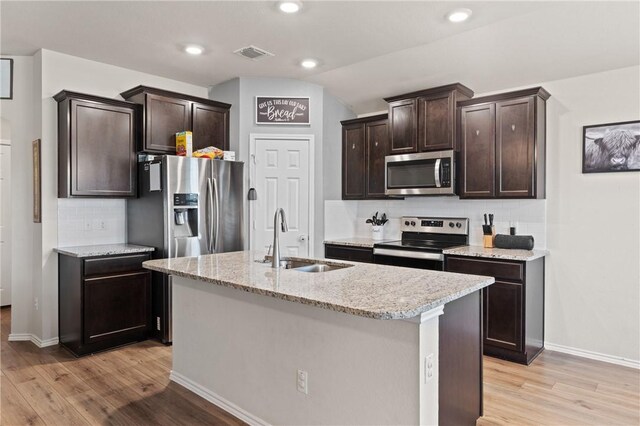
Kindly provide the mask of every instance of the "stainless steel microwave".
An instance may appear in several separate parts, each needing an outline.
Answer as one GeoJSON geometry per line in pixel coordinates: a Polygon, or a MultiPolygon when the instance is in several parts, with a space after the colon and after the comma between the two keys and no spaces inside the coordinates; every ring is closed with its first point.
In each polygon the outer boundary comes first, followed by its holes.
{"type": "Polygon", "coordinates": [[[397,155],[385,156],[385,195],[456,195],[455,176],[455,152],[451,150],[440,151],[397,155]]]}

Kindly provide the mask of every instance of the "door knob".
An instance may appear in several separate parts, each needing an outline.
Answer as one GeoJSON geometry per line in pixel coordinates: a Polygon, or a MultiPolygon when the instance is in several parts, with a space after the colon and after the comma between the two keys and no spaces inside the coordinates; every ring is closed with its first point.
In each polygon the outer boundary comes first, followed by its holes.
{"type": "Polygon", "coordinates": [[[300,242],[304,242],[307,241],[307,236],[305,235],[300,235],[299,238],[298,238],[300,242]]]}

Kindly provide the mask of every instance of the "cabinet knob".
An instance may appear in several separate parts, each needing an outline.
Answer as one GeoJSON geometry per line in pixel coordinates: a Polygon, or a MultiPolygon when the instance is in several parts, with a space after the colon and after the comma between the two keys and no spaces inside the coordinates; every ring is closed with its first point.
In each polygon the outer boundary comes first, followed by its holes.
{"type": "Polygon", "coordinates": [[[352,144],[352,150],[355,149],[355,144],[352,144]]]}
{"type": "Polygon", "coordinates": [[[476,130],[476,135],[479,135],[480,131],[478,130],[476,130]]]}
{"type": "Polygon", "coordinates": [[[515,131],[516,126],[514,125],[516,124],[512,124],[511,127],[512,131],[515,131]]]}
{"type": "Polygon", "coordinates": [[[375,141],[374,145],[377,147],[378,145],[378,141],[375,141]]]}

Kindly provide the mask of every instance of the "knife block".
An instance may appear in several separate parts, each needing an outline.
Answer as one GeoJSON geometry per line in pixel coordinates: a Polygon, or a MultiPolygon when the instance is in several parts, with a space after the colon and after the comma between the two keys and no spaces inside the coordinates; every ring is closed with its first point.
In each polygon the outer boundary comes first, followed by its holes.
{"type": "Polygon", "coordinates": [[[496,233],[495,226],[491,226],[491,235],[483,235],[483,244],[484,248],[493,248],[494,246],[494,242],[496,233]]]}

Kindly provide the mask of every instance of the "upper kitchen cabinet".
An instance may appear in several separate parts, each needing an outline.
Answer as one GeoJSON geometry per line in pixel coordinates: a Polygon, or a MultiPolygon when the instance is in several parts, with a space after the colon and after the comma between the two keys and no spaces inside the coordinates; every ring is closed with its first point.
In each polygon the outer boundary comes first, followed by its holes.
{"type": "Polygon", "coordinates": [[[388,152],[388,144],[389,136],[387,114],[383,114],[374,116],[342,121],[343,129],[342,185],[342,199],[368,199],[385,198],[385,157],[388,152]]]}
{"type": "Polygon", "coordinates": [[[223,150],[228,150],[229,144],[229,112],[231,105],[211,100],[144,86],[138,86],[120,94],[125,99],[143,105],[143,116],[141,120],[141,134],[139,150],[149,153],[175,154],[175,133],[183,131],[193,131],[193,149],[197,150],[209,146],[214,146],[223,150]]]}
{"type": "Polygon", "coordinates": [[[468,100],[458,103],[461,125],[458,137],[460,148],[459,184],[460,198],[545,198],[545,163],[546,101],[551,95],[540,87],[468,100]]]}
{"type": "Polygon", "coordinates": [[[58,197],[113,197],[117,198],[132,197],[136,195],[136,125],[139,108],[135,103],[67,91],[62,91],[53,97],[58,103],[58,197]]]}
{"type": "Polygon", "coordinates": [[[452,149],[456,149],[456,102],[466,100],[473,96],[473,91],[464,85],[457,83],[391,97],[385,99],[389,104],[390,140],[389,154],[399,154],[452,149]]]}

